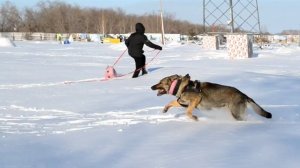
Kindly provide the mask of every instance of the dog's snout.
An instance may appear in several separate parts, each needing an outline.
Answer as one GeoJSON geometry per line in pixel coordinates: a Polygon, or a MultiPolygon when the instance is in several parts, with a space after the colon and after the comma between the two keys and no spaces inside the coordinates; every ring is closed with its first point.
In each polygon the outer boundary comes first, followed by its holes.
{"type": "Polygon", "coordinates": [[[150,88],[153,90],[156,90],[156,85],[154,85],[150,88]]]}

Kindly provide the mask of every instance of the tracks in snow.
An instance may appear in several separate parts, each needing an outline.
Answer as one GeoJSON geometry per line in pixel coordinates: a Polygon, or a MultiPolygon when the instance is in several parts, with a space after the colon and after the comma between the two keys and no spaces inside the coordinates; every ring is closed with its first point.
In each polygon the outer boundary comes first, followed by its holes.
{"type": "Polygon", "coordinates": [[[164,107],[150,107],[133,111],[112,111],[97,113],[92,113],[86,114],[78,113],[70,111],[54,109],[50,109],[31,107],[26,107],[15,105],[11,105],[9,106],[0,106],[0,133],[15,134],[33,134],[37,135],[58,134],[63,134],[69,132],[76,131],[104,126],[124,126],[142,123],[158,124],[160,123],[174,121],[183,121],[190,122],[187,118],[183,117],[177,117],[170,113],[164,114],[161,113],[161,109],[164,107]]]}
{"type": "Polygon", "coordinates": [[[96,82],[104,80],[104,78],[91,78],[89,79],[76,80],[70,81],[57,82],[43,83],[38,83],[20,84],[10,84],[0,85],[0,90],[4,90],[21,89],[33,88],[42,87],[47,87],[63,85],[78,83],[92,82],[96,82]]]}
{"type": "MultiPolygon", "coordinates": [[[[164,108],[162,106],[150,107],[128,111],[113,111],[89,113],[82,113],[65,110],[33,107],[27,107],[16,105],[11,105],[7,106],[0,106],[0,134],[31,134],[39,136],[54,134],[64,134],[70,132],[83,130],[102,127],[105,126],[112,126],[119,128],[142,123],[157,124],[168,122],[193,122],[185,116],[183,112],[179,114],[174,111],[164,114],[160,111],[164,108]]],[[[209,117],[202,116],[198,118],[201,122],[218,123],[229,123],[234,124],[238,123],[253,124],[263,123],[263,121],[255,120],[244,121],[240,122],[224,120],[209,119],[209,117]]],[[[279,123],[297,123],[300,119],[297,112],[296,116],[288,116],[285,118],[278,116],[272,120],[272,122],[279,123]]],[[[294,108],[300,105],[264,105],[264,107],[272,107],[276,108],[289,107],[294,108]]]]}

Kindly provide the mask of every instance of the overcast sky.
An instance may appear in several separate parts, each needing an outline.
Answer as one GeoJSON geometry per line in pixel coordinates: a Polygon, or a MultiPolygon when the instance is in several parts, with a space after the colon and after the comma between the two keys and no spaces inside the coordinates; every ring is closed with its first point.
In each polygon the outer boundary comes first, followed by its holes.
{"type": "MultiPolygon", "coordinates": [[[[262,29],[266,30],[272,33],[278,33],[285,29],[300,29],[300,20],[298,19],[300,15],[300,0],[258,0],[260,16],[260,18],[262,29]]],[[[75,5],[79,5],[83,7],[112,8],[120,8],[124,10],[128,14],[142,14],[155,12],[159,12],[159,8],[160,0],[63,0],[63,2],[69,3],[75,5]]],[[[163,0],[163,4],[165,12],[172,14],[178,19],[183,20],[187,20],[196,23],[202,24],[203,17],[202,6],[203,0],[163,0]]],[[[15,4],[21,9],[25,7],[33,7],[41,0],[8,0],[15,4]]],[[[7,0],[0,0],[1,4],[7,0]]]]}

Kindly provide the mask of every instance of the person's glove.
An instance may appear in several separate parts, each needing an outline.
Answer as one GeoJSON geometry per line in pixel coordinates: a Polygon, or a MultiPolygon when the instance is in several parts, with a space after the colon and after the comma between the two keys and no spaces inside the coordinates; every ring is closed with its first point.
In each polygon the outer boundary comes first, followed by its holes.
{"type": "Polygon", "coordinates": [[[155,49],[160,50],[162,50],[162,48],[163,47],[159,46],[155,49]]]}

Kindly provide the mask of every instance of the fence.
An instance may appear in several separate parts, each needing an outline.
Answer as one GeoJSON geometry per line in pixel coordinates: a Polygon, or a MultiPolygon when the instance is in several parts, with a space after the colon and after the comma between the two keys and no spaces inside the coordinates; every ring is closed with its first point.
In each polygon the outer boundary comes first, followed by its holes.
{"type": "MultiPolygon", "coordinates": [[[[35,40],[39,41],[46,40],[56,40],[57,33],[42,33],[37,32],[33,33],[23,32],[0,32],[0,36],[9,38],[9,39],[18,41],[27,40],[35,40]]],[[[68,37],[70,35],[68,34],[64,34],[64,37],[68,37]]]]}

